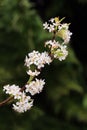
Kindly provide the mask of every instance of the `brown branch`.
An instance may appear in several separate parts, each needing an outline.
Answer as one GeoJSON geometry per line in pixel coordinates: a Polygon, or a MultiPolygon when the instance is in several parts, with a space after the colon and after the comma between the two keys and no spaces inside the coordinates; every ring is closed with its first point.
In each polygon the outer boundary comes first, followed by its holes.
{"type": "Polygon", "coordinates": [[[13,97],[8,97],[7,99],[1,102],[0,101],[0,106],[6,105],[5,104],[13,99],[13,97]]]}
{"type": "Polygon", "coordinates": [[[56,36],[56,31],[53,31],[53,34],[52,41],[54,41],[56,36]]]}
{"type": "MultiPolygon", "coordinates": [[[[4,105],[13,99],[13,96],[9,97],[8,98],[1,102],[0,103],[0,107],[4,105]]],[[[24,89],[25,91],[25,86],[23,86],[20,91],[23,92],[24,89]]]]}

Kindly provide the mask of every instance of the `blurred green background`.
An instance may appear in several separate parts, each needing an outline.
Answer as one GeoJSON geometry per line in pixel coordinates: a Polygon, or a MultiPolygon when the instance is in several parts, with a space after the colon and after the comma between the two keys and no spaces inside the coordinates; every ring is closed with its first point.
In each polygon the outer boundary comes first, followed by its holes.
{"type": "Polygon", "coordinates": [[[33,97],[35,98],[34,105],[31,110],[23,114],[19,114],[15,112],[11,109],[11,103],[4,106],[0,107],[0,130],[87,130],[87,68],[86,35],[85,31],[87,27],[86,19],[87,13],[86,14],[87,8],[87,0],[70,0],[72,1],[64,0],[52,0],[54,1],[46,0],[30,0],[32,1],[26,0],[0,0],[0,101],[4,100],[7,96],[3,92],[3,85],[8,84],[16,84],[22,86],[27,82],[28,78],[26,73],[26,69],[24,66],[24,60],[27,53],[35,49],[35,50],[44,51],[44,41],[50,38],[49,33],[45,32],[42,25],[44,21],[45,21],[52,17],[58,16],[67,18],[63,22],[71,22],[70,29],[73,33],[73,34],[69,48],[69,55],[65,61],[60,62],[56,60],[49,66],[46,66],[42,71],[40,77],[45,78],[46,84],[42,93],[33,97]]]}

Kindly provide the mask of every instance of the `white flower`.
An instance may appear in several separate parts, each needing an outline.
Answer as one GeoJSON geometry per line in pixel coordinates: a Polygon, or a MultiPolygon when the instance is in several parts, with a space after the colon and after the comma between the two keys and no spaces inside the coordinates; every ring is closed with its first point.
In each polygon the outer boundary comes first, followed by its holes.
{"type": "Polygon", "coordinates": [[[25,96],[27,95],[23,92],[21,96],[21,97],[20,101],[16,102],[16,104],[13,104],[13,109],[18,112],[21,113],[23,113],[30,109],[33,105],[33,101],[30,96],[25,96]]]}
{"type": "Polygon", "coordinates": [[[39,71],[35,70],[34,72],[30,70],[28,70],[27,73],[28,75],[33,76],[37,76],[41,73],[39,71]]]}
{"type": "Polygon", "coordinates": [[[52,62],[51,58],[47,52],[45,52],[39,53],[38,51],[34,51],[30,53],[29,52],[28,57],[26,56],[25,60],[25,64],[30,70],[30,66],[33,65],[37,66],[38,70],[39,69],[43,68],[45,64],[50,64],[52,62]]]}
{"type": "Polygon", "coordinates": [[[46,52],[42,52],[40,57],[38,69],[40,69],[40,68],[45,66],[42,65],[48,64],[49,65],[52,61],[51,57],[49,56],[48,52],[44,51],[46,52]]]}
{"type": "Polygon", "coordinates": [[[19,86],[13,85],[9,86],[11,85],[6,85],[3,87],[3,91],[6,91],[6,94],[13,95],[14,97],[14,99],[20,99],[21,98],[21,94],[19,86]]]}
{"type": "Polygon", "coordinates": [[[41,92],[43,88],[45,83],[44,80],[40,79],[39,81],[39,79],[35,79],[35,81],[33,81],[29,84],[28,84],[24,87],[26,87],[26,91],[25,89],[26,92],[30,92],[32,96],[33,95],[34,95],[41,92]]]}
{"type": "Polygon", "coordinates": [[[46,42],[45,45],[45,46],[49,46],[47,47],[51,48],[51,52],[54,57],[55,58],[61,60],[59,61],[65,60],[66,56],[68,55],[68,51],[66,50],[66,46],[59,44],[59,42],[57,42],[54,40],[52,40],[54,41],[50,40],[46,42]]]}
{"type": "Polygon", "coordinates": [[[51,21],[53,23],[54,22],[54,18],[52,18],[48,21],[51,21]]]}
{"type": "Polygon", "coordinates": [[[43,24],[44,29],[48,29],[49,24],[46,22],[43,24]]]}
{"type": "Polygon", "coordinates": [[[49,25],[46,21],[43,25],[44,29],[46,29],[50,31],[48,32],[53,32],[55,30],[54,27],[54,23],[53,25],[54,21],[54,18],[50,18],[52,19],[48,20],[52,23],[50,24],[49,22],[49,25]]]}
{"type": "Polygon", "coordinates": [[[25,65],[30,68],[30,65],[35,64],[37,64],[35,63],[39,60],[40,54],[38,51],[33,50],[33,52],[29,53],[28,54],[28,58],[26,55],[25,61],[25,65]]]}
{"type": "Polygon", "coordinates": [[[64,41],[64,43],[69,43],[72,33],[68,30],[67,30],[63,37],[64,41]]]}
{"type": "Polygon", "coordinates": [[[68,55],[68,51],[66,50],[66,46],[60,45],[60,48],[56,50],[54,54],[54,58],[56,58],[60,60],[60,61],[65,60],[66,56],[68,55]]]}
{"type": "Polygon", "coordinates": [[[54,25],[50,24],[50,26],[48,28],[49,32],[53,32],[55,30],[54,25]]]}
{"type": "Polygon", "coordinates": [[[54,41],[50,40],[45,42],[45,46],[47,46],[47,44],[50,48],[53,44],[53,42],[54,41]]]}
{"type": "Polygon", "coordinates": [[[47,47],[51,48],[49,47],[54,48],[58,48],[59,44],[57,41],[53,40],[54,41],[50,40],[45,42],[45,46],[49,46],[47,47]]]}
{"type": "Polygon", "coordinates": [[[65,23],[63,25],[62,23],[59,27],[59,30],[58,31],[59,35],[63,38],[64,42],[64,44],[69,43],[72,33],[68,30],[69,26],[69,24],[65,23]]]}

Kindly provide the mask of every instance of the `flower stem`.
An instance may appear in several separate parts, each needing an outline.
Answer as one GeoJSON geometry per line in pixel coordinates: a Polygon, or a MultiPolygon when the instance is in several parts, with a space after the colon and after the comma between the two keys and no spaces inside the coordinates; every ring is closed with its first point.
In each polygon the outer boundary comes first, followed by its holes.
{"type": "MultiPolygon", "coordinates": [[[[3,101],[1,103],[0,101],[0,106],[2,106],[9,102],[10,101],[15,97],[11,96],[9,97],[3,101]]],[[[33,80],[34,76],[30,76],[30,77],[27,83],[28,84],[33,80]]],[[[25,91],[25,86],[23,86],[20,91],[23,92],[24,89],[25,91]]]]}
{"type": "MultiPolygon", "coordinates": [[[[1,103],[0,101],[0,106],[2,106],[9,102],[10,101],[15,97],[11,96],[9,97],[3,101],[1,103]]],[[[25,86],[23,86],[20,91],[23,92],[24,89],[25,91],[25,86]]]]}
{"type": "Polygon", "coordinates": [[[5,104],[13,99],[13,96],[11,96],[9,97],[5,100],[1,102],[0,101],[0,106],[6,105],[5,104]]]}

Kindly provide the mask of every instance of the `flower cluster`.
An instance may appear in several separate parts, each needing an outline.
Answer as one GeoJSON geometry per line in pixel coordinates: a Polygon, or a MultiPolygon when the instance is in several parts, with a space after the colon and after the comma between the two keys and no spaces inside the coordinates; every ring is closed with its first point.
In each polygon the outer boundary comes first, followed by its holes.
{"type": "Polygon", "coordinates": [[[22,113],[30,109],[33,105],[33,99],[31,99],[31,95],[32,96],[36,94],[41,92],[45,84],[44,80],[35,78],[37,76],[40,74],[42,68],[47,64],[49,65],[53,60],[55,57],[55,59],[59,59],[60,61],[65,60],[68,54],[67,47],[67,43],[69,43],[70,39],[70,38],[72,34],[69,30],[69,24],[65,23],[61,23],[64,18],[60,19],[60,21],[58,17],[54,17],[56,18],[51,18],[49,21],[44,23],[43,25],[44,29],[48,30],[49,32],[53,34],[53,36],[52,40],[49,40],[45,42],[45,47],[48,47],[50,51],[49,53],[45,51],[41,53],[37,51],[33,50],[32,52],[28,53],[28,54],[25,58],[25,65],[27,68],[27,74],[29,75],[29,79],[27,83],[26,83],[24,87],[20,88],[19,86],[13,85],[7,85],[3,87],[3,91],[5,91],[7,95],[8,94],[15,99],[16,99],[16,103],[14,104],[13,105],[13,109],[18,112],[21,113],[22,113]],[[56,38],[60,38],[63,40],[57,40],[56,42],[56,38]]]}
{"type": "Polygon", "coordinates": [[[70,43],[69,42],[72,34],[69,30],[69,24],[65,23],[63,24],[62,24],[58,27],[59,29],[57,35],[61,37],[64,41],[64,44],[70,43]]]}
{"type": "Polygon", "coordinates": [[[72,33],[69,31],[69,24],[65,23],[61,24],[63,23],[61,23],[64,18],[63,18],[59,20],[59,17],[54,17],[56,18],[51,18],[49,21],[44,23],[43,25],[44,29],[48,30],[50,33],[53,33],[53,39],[45,42],[45,46],[46,46],[50,49],[51,53],[51,55],[55,58],[61,60],[59,61],[65,60],[68,54],[67,47],[67,43],[69,43],[72,33]],[[57,41],[55,39],[57,38],[58,38],[62,39],[57,41]]]}
{"type": "Polygon", "coordinates": [[[61,37],[64,41],[65,44],[69,42],[72,34],[69,30],[69,25],[71,24],[63,23],[62,25],[61,21],[62,22],[64,18],[63,18],[59,20],[59,17],[54,17],[56,18],[51,18],[49,21],[44,23],[43,25],[44,29],[48,30],[50,32],[54,32],[58,35],[57,36],[61,37]]]}
{"type": "Polygon", "coordinates": [[[40,79],[41,80],[37,79],[35,81],[31,81],[29,85],[28,82],[25,86],[25,89],[22,93],[21,88],[18,87],[20,86],[12,85],[6,85],[3,87],[3,91],[4,91],[15,99],[16,99],[17,103],[16,101],[16,104],[13,104],[13,109],[18,112],[21,113],[25,112],[30,109],[33,105],[33,98],[32,100],[30,96],[27,96],[27,93],[31,93],[29,94],[34,95],[41,92],[45,83],[44,80],[40,79]]]}
{"type": "Polygon", "coordinates": [[[13,104],[13,109],[18,112],[21,113],[25,112],[30,109],[33,105],[33,98],[32,100],[30,96],[26,96],[25,92],[23,91],[21,95],[21,96],[20,100],[15,103],[17,104],[13,104]]]}
{"type": "Polygon", "coordinates": [[[32,95],[36,95],[34,94],[38,93],[42,91],[43,87],[45,84],[44,80],[40,79],[41,80],[38,79],[34,79],[36,80],[29,83],[31,84],[26,84],[25,88],[26,86],[26,92],[32,93],[30,94],[32,95]]]}
{"type": "Polygon", "coordinates": [[[7,86],[6,84],[3,88],[3,91],[6,91],[6,94],[13,95],[14,97],[14,99],[21,99],[22,92],[19,90],[21,90],[18,85],[17,87],[15,84],[10,86],[9,83],[7,86]]]}
{"type": "Polygon", "coordinates": [[[45,46],[48,46],[49,49],[51,49],[51,53],[54,57],[55,58],[61,60],[59,61],[65,60],[66,56],[68,55],[67,46],[65,45],[61,45],[58,41],[52,40],[54,41],[50,40],[45,42],[45,46]]]}
{"type": "Polygon", "coordinates": [[[25,60],[25,64],[28,68],[27,74],[31,76],[36,76],[40,74],[40,69],[44,67],[45,64],[50,64],[52,62],[51,58],[48,53],[49,52],[44,52],[40,53],[40,52],[34,50],[34,51],[28,54],[28,56],[26,56],[25,60]],[[33,72],[32,67],[32,65],[34,70],[33,72]]]}
{"type": "Polygon", "coordinates": [[[4,91],[11,96],[15,97],[13,98],[17,100],[16,104],[13,104],[13,109],[18,112],[21,113],[22,113],[30,109],[33,105],[33,98],[32,100],[30,96],[26,96],[28,95],[28,93],[32,95],[32,96],[36,94],[41,92],[45,84],[44,80],[40,79],[37,79],[37,78],[34,80],[33,80],[35,76],[38,76],[36,75],[40,74],[40,69],[44,67],[45,64],[49,64],[53,61],[52,60],[48,53],[46,52],[39,53],[39,52],[34,50],[34,51],[28,54],[28,56],[26,56],[25,61],[25,65],[28,69],[27,73],[30,77],[29,81],[27,83],[24,87],[24,89],[25,90],[21,91],[22,89],[15,85],[7,85],[3,87],[3,91],[4,91]],[[32,71],[32,66],[34,66],[33,69],[32,71]]]}
{"type": "Polygon", "coordinates": [[[32,104],[33,106],[33,100],[29,97],[31,96],[26,96],[25,92],[23,92],[25,91],[21,92],[21,88],[18,87],[20,86],[13,85],[9,86],[11,85],[6,85],[5,87],[4,85],[3,91],[6,91],[6,94],[8,94],[14,97],[14,99],[18,100],[17,101],[15,106],[15,104],[13,104],[13,109],[20,113],[22,113],[26,111],[31,108],[32,104]]]}

